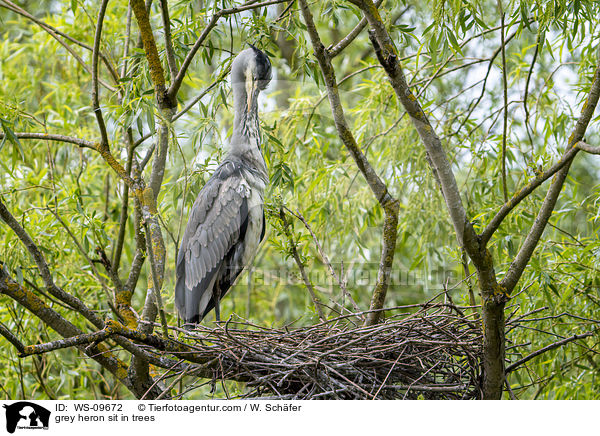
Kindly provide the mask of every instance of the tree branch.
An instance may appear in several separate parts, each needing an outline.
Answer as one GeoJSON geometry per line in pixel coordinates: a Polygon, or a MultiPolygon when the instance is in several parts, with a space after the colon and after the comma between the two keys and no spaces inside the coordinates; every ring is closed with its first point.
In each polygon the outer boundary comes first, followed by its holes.
{"type": "MultiPolygon", "coordinates": [[[[17,283],[0,267],[0,294],[5,294],[12,298],[65,338],[85,334],[51,308],[42,300],[30,291],[17,283]]],[[[113,356],[105,346],[98,346],[94,343],[89,348],[77,347],[83,352],[109,370],[121,382],[139,398],[141,388],[143,393],[147,390],[148,378],[128,378],[125,363],[113,356]]],[[[134,356],[134,360],[142,358],[154,362],[159,359],[155,358],[139,347],[123,337],[115,337],[115,342],[134,356]]],[[[93,323],[96,327],[105,325],[101,320],[93,323]]],[[[75,308],[75,310],[87,317],[80,309],[75,308]]],[[[153,397],[161,393],[153,391],[153,397]]]]}
{"type": "Polygon", "coordinates": [[[452,168],[439,139],[417,99],[410,90],[401,66],[398,61],[397,51],[381,19],[377,10],[371,0],[360,1],[359,6],[367,18],[371,28],[370,37],[379,60],[389,77],[392,87],[411,119],[426,149],[429,162],[437,181],[440,186],[456,232],[459,244],[464,245],[470,257],[481,258],[475,232],[470,222],[467,218],[452,168]]]}
{"type": "Polygon", "coordinates": [[[162,338],[155,335],[147,334],[126,327],[114,320],[107,320],[103,329],[87,334],[80,333],[76,336],[66,338],[62,340],[47,343],[25,346],[24,355],[28,355],[41,354],[61,349],[104,341],[110,337],[117,335],[148,345],[159,351],[165,351],[173,353],[180,358],[196,363],[205,364],[208,360],[200,359],[194,355],[192,346],[166,338],[162,338]]]}
{"type": "Polygon", "coordinates": [[[164,278],[164,253],[165,249],[161,233],[160,236],[160,240],[156,242],[152,240],[152,235],[156,233],[151,230],[152,223],[147,220],[145,224],[146,234],[146,248],[147,246],[150,261],[151,271],[151,281],[154,292],[156,306],[160,316],[160,320],[164,336],[168,338],[168,329],[161,296],[162,282],[164,278]],[[157,254],[154,253],[154,247],[155,243],[163,252],[162,257],[157,258],[157,254]],[[158,270],[159,266],[162,266],[162,270],[158,270]]]}
{"type": "Polygon", "coordinates": [[[581,150],[591,154],[600,155],[600,147],[598,146],[593,146],[582,141],[581,141],[577,143],[577,148],[581,150]]]}
{"type": "MultiPolygon", "coordinates": [[[[19,338],[10,331],[4,324],[0,322],[0,334],[12,344],[16,348],[18,353],[22,354],[25,348],[25,346],[20,342],[19,338]]],[[[4,266],[0,264],[0,269],[4,266]]]]}
{"type": "MultiPolygon", "coordinates": [[[[118,312],[112,303],[113,298],[114,300],[114,295],[111,295],[111,291],[108,287],[103,277],[101,276],[94,263],[89,257],[79,241],[77,239],[68,226],[60,216],[53,210],[49,207],[46,209],[52,214],[65,230],[72,240],[81,254],[88,263],[94,275],[100,284],[107,298],[107,304],[116,315],[118,312]]],[[[114,283],[117,288],[117,283],[114,283]]]]}
{"type": "Polygon", "coordinates": [[[296,243],[290,230],[290,224],[285,215],[283,207],[281,207],[279,211],[279,218],[281,221],[284,234],[288,240],[290,252],[300,271],[302,278],[309,293],[318,316],[321,321],[325,323],[326,318],[322,310],[322,304],[316,295],[312,284],[306,273],[304,265],[299,255],[296,247],[296,243]]]}
{"type": "Polygon", "coordinates": [[[175,105],[174,101],[169,101],[165,92],[165,82],[164,73],[155,40],[149,20],[148,14],[143,0],[129,0],[137,21],[144,49],[149,66],[151,79],[155,89],[155,93],[160,107],[175,105]]]}
{"type": "MultiPolygon", "coordinates": [[[[148,294],[154,293],[154,300],[159,313],[164,334],[167,335],[166,322],[160,294],[164,278],[166,251],[158,217],[157,202],[159,193],[163,180],[168,150],[169,128],[174,111],[170,108],[163,108],[158,141],[158,151],[154,159],[148,187],[142,191],[141,204],[141,211],[145,229],[146,247],[148,251],[151,270],[151,275],[148,285],[148,294]]],[[[152,322],[156,314],[152,310],[148,311],[146,306],[142,316],[144,320],[152,322]]],[[[144,328],[151,328],[151,324],[147,324],[144,328]]],[[[147,297],[146,303],[150,302],[147,297]]]]}
{"type": "Polygon", "coordinates": [[[360,312],[360,309],[357,304],[352,297],[346,286],[334,269],[329,259],[318,240],[316,235],[304,217],[299,211],[293,212],[286,208],[288,211],[290,213],[300,220],[311,235],[314,243],[323,261],[327,266],[333,278],[337,281],[344,296],[348,298],[354,308],[355,312],[360,312]]]}
{"type": "Polygon", "coordinates": [[[527,101],[529,93],[529,87],[533,71],[538,55],[540,43],[541,33],[542,33],[541,29],[538,29],[533,57],[527,76],[523,98],[523,106],[525,114],[525,125],[527,134],[530,142],[532,155],[534,151],[534,146],[529,123],[530,113],[527,105],[527,101]]]}
{"type": "MultiPolygon", "coordinates": [[[[148,284],[148,294],[154,291],[156,304],[161,316],[161,321],[165,335],[167,335],[166,322],[161,302],[160,294],[164,278],[165,260],[166,255],[164,242],[157,216],[157,201],[160,189],[162,184],[168,151],[169,131],[176,104],[175,94],[171,95],[166,91],[164,74],[147,12],[142,0],[131,0],[131,4],[137,20],[150,69],[151,77],[161,112],[161,124],[158,137],[158,151],[154,158],[152,170],[147,188],[140,192],[140,198],[142,217],[145,223],[146,235],[146,247],[150,254],[149,259],[152,273],[151,280],[148,284]]],[[[147,321],[154,321],[154,316],[147,309],[146,304],[142,316],[147,321]]],[[[163,20],[168,20],[168,13],[163,6],[163,20]]],[[[175,66],[170,63],[171,67],[175,66]]]]}
{"type": "Polygon", "coordinates": [[[39,249],[25,230],[17,221],[8,210],[0,199],[0,217],[13,231],[21,241],[35,261],[45,286],[49,293],[74,309],[81,314],[96,327],[100,328],[103,324],[102,320],[80,300],[76,297],[66,292],[55,284],[47,263],[39,249]]]}
{"type": "Polygon", "coordinates": [[[505,28],[505,14],[502,5],[502,0],[497,0],[498,7],[501,18],[501,42],[502,64],[503,99],[504,103],[503,118],[502,152],[502,183],[503,195],[505,204],[508,200],[507,177],[506,164],[507,127],[508,123],[508,88],[506,67],[505,28]]]}
{"type": "MultiPolygon", "coordinates": [[[[75,144],[83,148],[88,148],[98,152],[106,162],[129,187],[135,191],[137,191],[137,185],[125,169],[116,159],[111,153],[108,147],[108,142],[105,143],[101,142],[100,143],[63,135],[29,132],[15,132],[15,137],[22,139],[29,139],[48,140],[75,144]]],[[[5,135],[4,133],[0,133],[0,139],[4,139],[5,135]]]]}
{"type": "MultiPolygon", "coordinates": [[[[558,172],[549,189],[533,225],[515,258],[511,264],[500,284],[506,292],[510,294],[518,282],[534,251],[543,233],[554,208],[568,173],[572,160],[571,158],[558,172]]],[[[596,69],[588,96],[584,104],[579,118],[570,136],[565,155],[569,153],[573,148],[578,149],[578,143],[582,140],[600,98],[600,62],[596,69]]]]}
{"type": "MultiPolygon", "coordinates": [[[[0,268],[0,293],[8,296],[17,302],[28,310],[63,337],[70,337],[84,334],[84,333],[51,308],[43,301],[30,291],[20,285],[7,275],[4,268],[0,268]]],[[[95,346],[86,348],[78,347],[82,352],[96,361],[101,365],[107,369],[121,382],[130,390],[132,387],[127,378],[126,365],[112,354],[107,347],[102,345],[95,346]]],[[[24,347],[24,352],[27,348],[28,347],[24,347]]]]}
{"type": "Polygon", "coordinates": [[[97,144],[94,148],[102,157],[105,161],[125,183],[127,183],[134,193],[139,193],[139,186],[130,176],[120,162],[116,160],[114,156],[107,147],[102,147],[101,144],[97,144]]]}
{"type": "MultiPolygon", "coordinates": [[[[88,148],[96,151],[96,144],[93,142],[79,138],[62,135],[54,134],[41,133],[25,132],[14,132],[14,134],[17,138],[24,139],[31,139],[46,140],[69,143],[77,145],[83,148],[88,148]]],[[[5,139],[5,134],[0,132],[0,139],[5,139]]]]}
{"type": "Polygon", "coordinates": [[[124,77],[127,72],[127,68],[128,62],[129,52],[131,37],[131,22],[132,8],[130,3],[128,6],[126,18],[126,33],[123,51],[122,60],[122,65],[120,73],[120,77],[124,77]]]}
{"type": "Polygon", "coordinates": [[[177,75],[174,78],[167,93],[170,98],[174,99],[176,96],[183,82],[183,80],[191,62],[204,41],[208,35],[216,25],[222,15],[220,11],[213,15],[192,47],[186,56],[177,75]]]}
{"type": "MultiPolygon", "coordinates": [[[[456,130],[448,136],[453,136],[458,134],[464,126],[468,119],[469,120],[471,115],[483,98],[485,94],[487,82],[496,58],[500,54],[502,47],[497,48],[489,59],[488,67],[486,73],[484,77],[480,94],[473,104],[473,101],[469,106],[468,112],[456,130]]],[[[504,44],[506,44],[520,33],[519,30],[517,30],[505,38],[504,44]]],[[[490,31],[497,30],[501,28],[501,26],[496,27],[488,30],[490,31]]],[[[478,36],[482,36],[482,35],[488,32],[483,32],[478,36]]],[[[470,136],[471,132],[468,133],[470,136]]]]}
{"type": "MultiPolygon", "coordinates": [[[[327,52],[331,60],[332,59],[341,53],[347,46],[353,42],[355,38],[359,35],[366,26],[367,24],[367,20],[364,16],[355,27],[342,39],[338,43],[334,45],[332,44],[327,48],[327,52]]],[[[375,3],[376,7],[380,7],[384,0],[377,0],[375,3]]],[[[403,14],[411,7],[409,6],[401,13],[403,14]]]]}
{"type": "MultiPolygon", "coordinates": [[[[75,144],[83,148],[88,148],[98,152],[112,169],[117,173],[124,182],[128,184],[130,188],[136,189],[137,185],[122,165],[117,161],[108,148],[102,145],[102,143],[93,142],[73,137],[62,135],[42,133],[26,132],[15,132],[15,137],[22,139],[29,139],[48,140],[75,144]]],[[[0,133],[0,139],[4,139],[5,135],[4,133],[0,133]]]]}
{"type": "Polygon", "coordinates": [[[574,335],[556,342],[533,352],[527,356],[513,363],[507,367],[505,371],[507,374],[513,371],[525,363],[534,358],[548,351],[550,351],[568,343],[577,340],[583,339],[593,335],[593,332],[587,332],[580,335],[574,335]]]}
{"type": "Polygon", "coordinates": [[[486,246],[494,232],[498,229],[505,218],[519,203],[530,195],[533,191],[567,164],[571,162],[577,153],[579,148],[579,144],[578,147],[574,147],[567,150],[560,160],[544,172],[537,174],[535,178],[528,182],[524,187],[520,189],[504,204],[490,221],[481,234],[480,240],[482,245],[486,246]]]}
{"type": "Polygon", "coordinates": [[[230,71],[231,67],[229,66],[228,68],[224,69],[217,79],[215,80],[195,97],[185,106],[177,113],[173,117],[173,121],[178,119],[187,112],[193,107],[218,84],[223,81],[230,71]]]}
{"type": "MultiPolygon", "coordinates": [[[[131,296],[135,289],[145,258],[146,247],[144,234],[142,228],[142,219],[141,202],[139,196],[134,196],[134,212],[133,217],[134,235],[136,250],[130,269],[129,275],[125,285],[125,288],[129,294],[126,300],[130,302],[131,296]]],[[[136,178],[141,178],[134,158],[134,165],[133,170],[136,178]]]]}
{"type": "MultiPolygon", "coordinates": [[[[398,201],[389,193],[386,185],[379,177],[361,150],[348,126],[339,94],[334,70],[329,57],[321,41],[312,16],[305,0],[300,0],[300,5],[309,36],[327,88],[327,93],[338,135],[350,153],[367,182],[369,186],[385,213],[383,229],[382,253],[380,259],[377,282],[374,289],[370,308],[374,310],[383,307],[391,273],[397,236],[397,229],[399,205],[398,201]]],[[[368,315],[366,325],[376,324],[382,316],[382,311],[373,311],[368,315]]]]}
{"type": "Polygon", "coordinates": [[[168,0],[160,0],[161,12],[165,38],[165,49],[171,80],[174,80],[177,74],[177,66],[175,58],[173,45],[171,33],[171,26],[168,7],[168,0]]]}
{"type": "Polygon", "coordinates": [[[159,192],[163,181],[166,162],[168,151],[169,135],[170,127],[174,113],[173,109],[168,108],[164,108],[161,112],[162,117],[158,134],[157,145],[158,150],[154,158],[152,165],[152,169],[148,185],[152,192],[152,200],[155,206],[158,199],[159,192]]]}
{"type": "MultiPolygon", "coordinates": [[[[129,207],[129,187],[127,183],[123,183],[122,190],[122,194],[121,211],[119,221],[119,230],[115,247],[114,245],[112,260],[112,265],[116,274],[118,274],[122,252],[124,243],[128,217],[129,207]]],[[[132,132],[130,127],[125,134],[128,145],[128,155],[126,167],[126,171],[128,175],[131,175],[134,153],[133,147],[132,132]]]]}
{"type": "Polygon", "coordinates": [[[109,148],[109,142],[106,127],[99,104],[98,87],[98,61],[103,23],[108,2],[108,0],[102,0],[102,1],[98,15],[98,19],[95,32],[94,43],[92,57],[92,102],[94,113],[96,117],[102,139],[101,146],[104,147],[109,148]]]}
{"type": "Polygon", "coordinates": [[[455,230],[458,241],[472,260],[476,269],[482,296],[483,316],[483,375],[482,390],[485,398],[496,399],[501,396],[504,377],[505,340],[504,335],[504,307],[507,297],[497,283],[491,254],[485,247],[481,246],[473,227],[466,214],[451,165],[437,135],[417,99],[412,93],[408,85],[401,65],[398,59],[398,52],[376,8],[371,0],[350,0],[359,6],[368,20],[371,29],[369,35],[379,61],[386,71],[393,89],[408,114],[424,145],[428,162],[440,187],[455,230]]]}

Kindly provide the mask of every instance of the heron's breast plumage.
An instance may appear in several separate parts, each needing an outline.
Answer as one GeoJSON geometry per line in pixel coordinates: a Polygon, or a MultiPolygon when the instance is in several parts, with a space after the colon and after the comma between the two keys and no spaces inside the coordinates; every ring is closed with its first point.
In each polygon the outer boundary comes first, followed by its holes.
{"type": "Polygon", "coordinates": [[[264,189],[264,184],[261,190],[260,186],[250,187],[250,194],[248,198],[248,226],[246,232],[244,243],[245,247],[242,257],[242,261],[243,265],[249,265],[254,257],[261,241],[261,236],[264,223],[264,201],[263,197],[264,189]]]}

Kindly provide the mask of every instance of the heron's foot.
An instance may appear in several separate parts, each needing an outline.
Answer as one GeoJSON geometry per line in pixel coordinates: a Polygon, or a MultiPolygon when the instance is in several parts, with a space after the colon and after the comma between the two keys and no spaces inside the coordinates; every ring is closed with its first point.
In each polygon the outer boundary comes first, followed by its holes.
{"type": "Polygon", "coordinates": [[[189,331],[194,330],[196,327],[196,323],[191,322],[187,322],[182,325],[183,329],[189,331]]]}

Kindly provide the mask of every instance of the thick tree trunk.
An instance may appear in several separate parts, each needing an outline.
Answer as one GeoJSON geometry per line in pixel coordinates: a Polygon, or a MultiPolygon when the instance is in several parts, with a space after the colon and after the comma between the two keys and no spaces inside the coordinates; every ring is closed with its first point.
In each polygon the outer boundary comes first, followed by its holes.
{"type": "Polygon", "coordinates": [[[482,304],[483,356],[482,355],[483,377],[482,383],[483,399],[495,400],[501,399],[505,377],[505,324],[504,309],[509,297],[503,287],[497,283],[491,253],[486,249],[473,254],[472,258],[476,268],[481,292],[482,304]]]}
{"type": "Polygon", "coordinates": [[[505,368],[504,364],[505,354],[505,333],[504,302],[498,302],[496,298],[492,297],[482,303],[482,315],[484,339],[483,342],[483,379],[482,383],[483,395],[483,399],[487,399],[494,400],[501,399],[505,374],[505,368]]]}

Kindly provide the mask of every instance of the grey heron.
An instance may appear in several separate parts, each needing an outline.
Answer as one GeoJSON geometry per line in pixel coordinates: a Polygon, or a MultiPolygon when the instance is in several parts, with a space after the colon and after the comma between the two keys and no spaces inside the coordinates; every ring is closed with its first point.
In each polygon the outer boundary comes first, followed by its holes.
{"type": "Polygon", "coordinates": [[[234,124],[228,153],[198,195],[192,208],[177,257],[175,299],[177,309],[187,328],[197,324],[214,308],[216,320],[220,321],[219,303],[244,268],[250,264],[265,234],[264,199],[264,190],[268,181],[268,175],[265,161],[261,151],[261,146],[257,103],[259,92],[265,89],[271,79],[271,65],[267,56],[257,48],[252,47],[240,52],[232,63],[231,74],[234,102],[234,124]]]}

